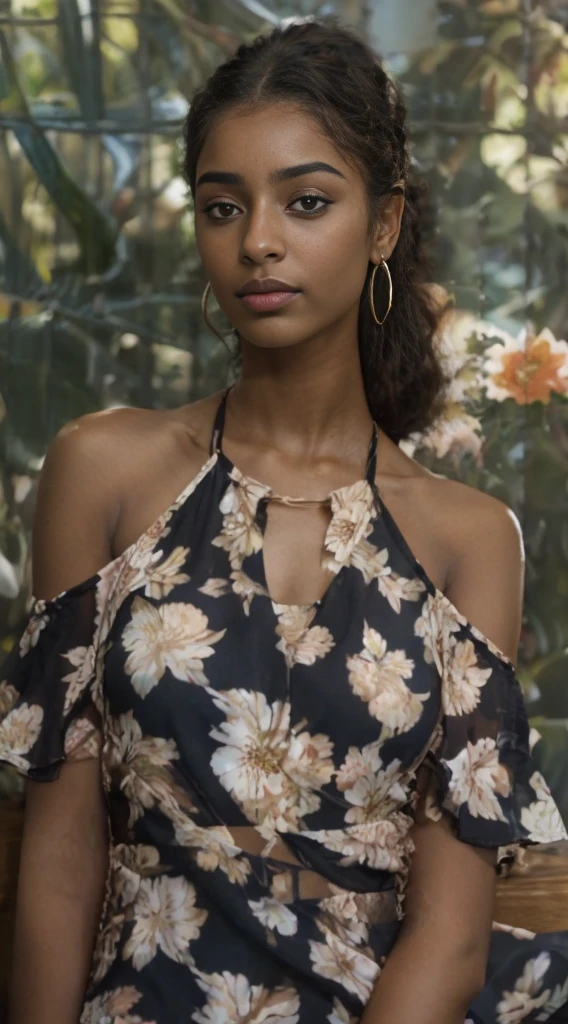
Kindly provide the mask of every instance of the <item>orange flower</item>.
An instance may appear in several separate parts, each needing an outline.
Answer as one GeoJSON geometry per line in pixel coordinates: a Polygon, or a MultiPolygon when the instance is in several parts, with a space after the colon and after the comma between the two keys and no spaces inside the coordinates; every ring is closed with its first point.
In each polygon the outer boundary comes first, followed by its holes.
{"type": "Polygon", "coordinates": [[[512,397],[519,405],[538,401],[549,403],[552,392],[568,395],[568,344],[562,340],[557,340],[549,329],[545,328],[538,335],[529,327],[522,329],[518,337],[499,342],[489,347],[485,354],[484,370],[487,376],[485,386],[488,397],[500,401],[512,397]]]}

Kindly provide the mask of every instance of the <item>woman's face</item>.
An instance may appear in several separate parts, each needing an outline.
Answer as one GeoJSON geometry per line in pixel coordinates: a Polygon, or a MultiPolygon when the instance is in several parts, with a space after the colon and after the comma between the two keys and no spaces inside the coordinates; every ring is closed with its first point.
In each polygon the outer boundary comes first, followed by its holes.
{"type": "Polygon", "coordinates": [[[285,348],[319,336],[330,342],[335,335],[345,343],[346,333],[356,342],[358,309],[369,261],[380,262],[381,253],[388,259],[398,237],[403,200],[399,195],[391,199],[374,238],[368,239],[368,217],[363,180],[305,113],[290,104],[277,104],[251,111],[233,110],[215,122],[197,163],[195,205],[196,242],[213,292],[222,310],[244,341],[261,348],[285,348]],[[274,277],[300,292],[285,305],[267,310],[252,309],[237,293],[250,279],[260,279],[274,277]],[[302,166],[316,163],[326,166],[301,172],[302,166]]]}

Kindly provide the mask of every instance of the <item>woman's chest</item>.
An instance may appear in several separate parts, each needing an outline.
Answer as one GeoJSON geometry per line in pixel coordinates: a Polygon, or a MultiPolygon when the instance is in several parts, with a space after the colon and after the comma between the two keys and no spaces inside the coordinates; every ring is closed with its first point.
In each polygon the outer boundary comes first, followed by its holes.
{"type": "Polygon", "coordinates": [[[394,600],[352,568],[338,576],[319,606],[275,605],[244,572],[219,576],[216,561],[201,567],[177,561],[174,550],[154,576],[128,594],[118,610],[105,645],[103,680],[106,714],[116,723],[127,715],[141,734],[173,741],[181,761],[212,765],[214,756],[244,758],[269,772],[298,770],[300,766],[313,775],[313,783],[325,785],[338,776],[345,786],[354,774],[368,774],[393,764],[402,772],[416,762],[431,739],[440,711],[440,680],[435,666],[428,658],[418,626],[422,595],[416,590],[413,600],[394,600]]]}

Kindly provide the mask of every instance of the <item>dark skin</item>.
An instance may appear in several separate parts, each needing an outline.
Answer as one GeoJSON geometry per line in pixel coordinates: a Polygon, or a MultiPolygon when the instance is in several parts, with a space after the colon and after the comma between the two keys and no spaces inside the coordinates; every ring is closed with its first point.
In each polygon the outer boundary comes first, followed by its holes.
{"type": "MultiPolygon", "coordinates": [[[[397,195],[386,202],[369,239],[363,180],[307,116],[291,106],[229,113],[216,124],[200,156],[197,177],[212,170],[240,174],[240,184],[205,182],[196,190],[196,241],[215,296],[242,337],[243,375],[229,398],[224,446],[228,456],[246,474],[273,486],[279,494],[321,499],[333,489],[362,478],[371,429],[357,355],[357,312],[368,264],[390,256],[398,238],[404,199],[397,195]],[[252,313],[234,293],[246,280],[274,276],[303,291],[291,304],[269,314],[252,313]],[[272,172],[316,160],[328,163],[341,174],[318,171],[275,184],[272,172]],[[314,200],[297,202],[307,191],[330,202],[323,213],[307,213],[322,206],[314,200]],[[216,208],[214,222],[204,209],[216,202],[229,205],[216,208]]],[[[50,598],[92,575],[131,545],[176,498],[209,457],[208,444],[219,394],[172,411],[120,409],[85,416],[67,425],[52,442],[41,475],[33,537],[33,589],[36,597],[50,598]]],[[[97,760],[63,764],[59,780],[48,786],[29,782],[19,893],[11,1024],[76,1024],[88,971],[106,867],[107,831],[97,760]]],[[[363,1024],[463,1024],[466,1009],[483,982],[494,902],[494,854],[459,842],[444,821],[426,821],[421,802],[412,834],[415,846],[401,935],[379,978],[362,1019],[363,1024]]],[[[472,623],[515,662],[520,631],[524,564],[520,527],[510,508],[490,496],[427,471],[380,432],[376,485],[419,561],[434,582],[472,623]]],[[[306,603],[323,594],[330,580],[318,561],[329,513],[325,509],[292,510],[270,505],[264,555],[271,596],[285,603],[306,603]]]]}

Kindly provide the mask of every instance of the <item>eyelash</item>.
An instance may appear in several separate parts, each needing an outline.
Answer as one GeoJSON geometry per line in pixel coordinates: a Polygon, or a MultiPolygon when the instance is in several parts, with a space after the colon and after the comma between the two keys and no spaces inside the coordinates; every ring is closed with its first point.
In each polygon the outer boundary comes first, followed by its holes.
{"type": "MultiPolygon", "coordinates": [[[[219,206],[231,206],[236,208],[236,204],[226,201],[218,201],[204,208],[203,212],[207,214],[211,220],[220,221],[228,221],[236,218],[230,217],[211,217],[209,212],[219,206]]],[[[293,200],[294,204],[305,198],[310,198],[318,200],[324,204],[324,208],[331,205],[332,201],[324,199],[320,196],[314,193],[305,193],[293,200]]],[[[321,213],[323,208],[310,211],[295,211],[301,213],[308,217],[321,213]]]]}

